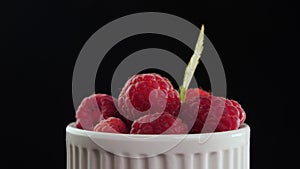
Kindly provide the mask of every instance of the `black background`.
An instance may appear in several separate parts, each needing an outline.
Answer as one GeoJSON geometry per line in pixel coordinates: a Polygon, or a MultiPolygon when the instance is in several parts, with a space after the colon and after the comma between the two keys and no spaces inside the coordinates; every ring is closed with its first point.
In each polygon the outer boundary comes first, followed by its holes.
{"type": "MultiPolygon", "coordinates": [[[[75,112],[72,101],[72,74],[76,59],[82,46],[93,33],[107,23],[122,16],[133,13],[150,11],[170,13],[186,19],[198,26],[205,23],[206,33],[219,53],[225,69],[228,84],[228,97],[238,100],[243,106],[247,113],[247,122],[251,127],[251,169],[272,168],[293,168],[297,161],[295,156],[289,153],[289,150],[295,151],[300,148],[296,140],[297,130],[297,99],[292,96],[297,96],[298,87],[295,81],[299,77],[297,64],[294,60],[299,56],[298,47],[298,12],[296,6],[290,2],[260,1],[241,1],[229,0],[217,2],[213,1],[143,1],[105,1],[85,0],[45,1],[28,0],[24,1],[12,1],[7,4],[2,5],[1,15],[2,21],[1,31],[3,44],[2,43],[1,63],[3,92],[2,96],[6,101],[2,103],[2,129],[3,149],[9,148],[3,165],[7,168],[65,168],[65,128],[67,124],[75,120],[75,112]]],[[[144,35],[131,38],[115,46],[106,57],[106,62],[112,62],[111,57],[122,58],[137,50],[147,47],[157,47],[172,50],[182,57],[192,53],[184,46],[165,37],[144,35]],[[179,45],[181,50],[176,50],[179,45]]],[[[113,70],[113,66],[105,65],[99,69],[99,75],[108,80],[97,80],[95,84],[97,92],[109,93],[110,74],[113,70]]],[[[202,82],[204,88],[209,90],[209,84],[202,82]]]]}

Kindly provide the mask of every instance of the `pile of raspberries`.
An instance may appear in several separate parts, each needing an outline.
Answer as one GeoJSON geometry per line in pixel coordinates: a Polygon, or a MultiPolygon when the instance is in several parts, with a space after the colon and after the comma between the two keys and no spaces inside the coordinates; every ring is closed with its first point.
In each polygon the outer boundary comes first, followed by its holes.
{"type": "Polygon", "coordinates": [[[245,120],[246,115],[240,104],[236,101],[221,97],[215,96],[199,88],[192,88],[187,90],[185,101],[181,104],[178,92],[167,78],[161,76],[155,73],[149,73],[147,74],[138,74],[131,77],[125,84],[117,100],[108,94],[94,94],[83,99],[76,113],[76,127],[80,129],[101,132],[132,134],[188,134],[226,131],[238,129],[245,120]]]}

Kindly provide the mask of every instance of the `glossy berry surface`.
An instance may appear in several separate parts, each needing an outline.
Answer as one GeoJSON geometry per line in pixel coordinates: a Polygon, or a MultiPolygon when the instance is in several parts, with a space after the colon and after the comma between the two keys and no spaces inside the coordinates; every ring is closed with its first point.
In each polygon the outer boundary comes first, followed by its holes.
{"type": "Polygon", "coordinates": [[[94,126],[98,123],[103,119],[106,119],[110,117],[116,117],[120,116],[115,106],[116,100],[111,96],[104,94],[94,94],[90,96],[83,99],[76,112],[76,126],[77,128],[81,128],[87,130],[93,130],[94,126]]]}
{"type": "Polygon", "coordinates": [[[126,125],[121,119],[113,117],[109,117],[108,119],[101,120],[94,128],[93,130],[99,132],[116,133],[121,133],[125,134],[129,132],[127,127],[126,125]]]}
{"type": "Polygon", "coordinates": [[[179,111],[180,105],[180,101],[178,92],[174,88],[169,80],[155,73],[149,74],[140,74],[132,76],[126,83],[121,92],[118,99],[118,105],[120,112],[123,116],[129,120],[133,121],[144,115],[151,114],[159,112],[165,112],[177,116],[179,111]]]}
{"type": "Polygon", "coordinates": [[[130,134],[184,134],[188,133],[188,129],[186,124],[183,123],[181,119],[175,117],[168,113],[154,113],[156,114],[152,114],[146,115],[138,119],[133,122],[130,134]]]}
{"type": "Polygon", "coordinates": [[[213,132],[225,131],[238,129],[240,125],[245,119],[245,113],[238,103],[235,101],[220,97],[209,95],[211,96],[200,96],[198,97],[191,97],[187,98],[185,102],[183,103],[182,108],[180,115],[182,119],[189,127],[190,133],[213,132]]]}

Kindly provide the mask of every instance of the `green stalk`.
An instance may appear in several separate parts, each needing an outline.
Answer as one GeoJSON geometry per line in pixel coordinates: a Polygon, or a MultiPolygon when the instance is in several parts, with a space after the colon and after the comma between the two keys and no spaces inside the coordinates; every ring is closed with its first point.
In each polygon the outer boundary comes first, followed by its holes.
{"type": "Polygon", "coordinates": [[[183,83],[181,87],[180,85],[179,91],[181,103],[183,103],[185,100],[186,96],[186,92],[188,88],[195,71],[198,64],[199,64],[199,59],[200,59],[204,46],[203,48],[204,38],[204,25],[202,25],[199,37],[198,38],[195,48],[194,53],[191,58],[186,68],[183,80],[183,83]]]}

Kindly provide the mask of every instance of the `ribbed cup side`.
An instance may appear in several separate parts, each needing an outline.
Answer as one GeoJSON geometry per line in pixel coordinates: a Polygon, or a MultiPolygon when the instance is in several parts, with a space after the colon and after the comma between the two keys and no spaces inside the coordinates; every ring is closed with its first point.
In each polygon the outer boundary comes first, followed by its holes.
{"type": "Polygon", "coordinates": [[[220,150],[216,151],[203,153],[185,154],[170,154],[166,153],[151,157],[142,157],[145,155],[141,155],[141,158],[130,158],[127,156],[118,156],[110,153],[101,149],[89,149],[85,147],[80,147],[75,145],[69,144],[67,147],[67,169],[184,169],[249,169],[249,149],[248,145],[236,147],[229,149],[220,150]]]}
{"type": "Polygon", "coordinates": [[[220,133],[214,133],[210,135],[187,135],[184,139],[175,135],[157,137],[151,140],[144,139],[144,136],[138,139],[136,138],[113,134],[101,134],[80,130],[75,128],[73,123],[66,128],[67,169],[249,169],[250,139],[250,129],[246,124],[239,130],[220,133]],[[203,140],[210,136],[204,143],[203,140]],[[110,152],[115,152],[117,155],[110,152]],[[169,144],[174,146],[170,147],[169,144]],[[167,151],[161,151],[165,149],[167,151]]]}

